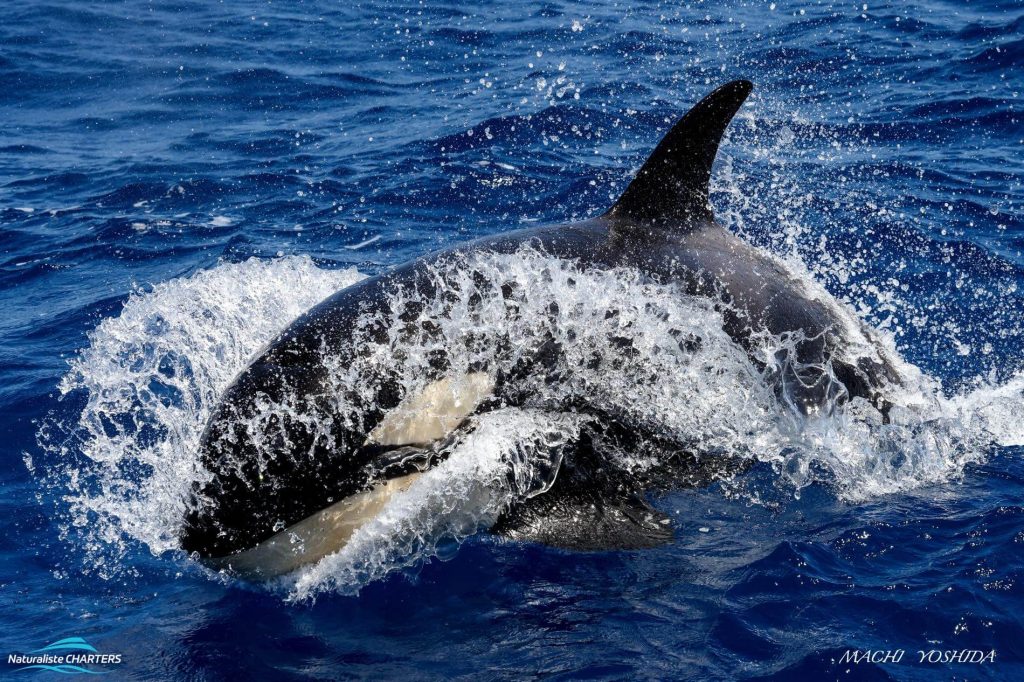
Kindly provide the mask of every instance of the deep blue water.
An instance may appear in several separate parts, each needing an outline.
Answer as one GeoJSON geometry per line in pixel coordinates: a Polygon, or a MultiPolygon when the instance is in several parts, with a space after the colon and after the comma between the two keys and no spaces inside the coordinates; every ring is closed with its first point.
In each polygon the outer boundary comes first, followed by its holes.
{"type": "MultiPolygon", "coordinates": [[[[59,395],[57,385],[100,321],[118,317],[131,291],[256,258],[309,255],[320,269],[375,272],[441,246],[526,225],[579,219],[605,211],[670,123],[718,83],[748,77],[757,89],[722,148],[711,197],[721,221],[760,246],[801,261],[820,283],[892,337],[904,357],[941,382],[947,394],[1005,383],[1024,368],[1024,113],[1024,8],[1012,1],[907,3],[538,3],[13,2],[4,6],[0,29],[0,430],[3,446],[0,507],[0,655],[36,649],[63,637],[81,636],[101,651],[124,654],[115,675],[136,679],[286,679],[494,677],[754,679],[1020,679],[1024,674],[1024,450],[994,446],[929,478],[912,472],[895,487],[857,496],[841,472],[801,488],[763,464],[742,482],[759,500],[713,487],[670,494],[658,506],[677,512],[676,542],[650,551],[577,554],[480,536],[348,595],[327,591],[297,603],[270,589],[208,576],[175,551],[152,552],[145,542],[71,509],[69,480],[90,463],[79,442],[55,443],[45,424],[76,425],[86,397],[59,395]],[[917,650],[996,650],[994,664],[920,664],[917,650]],[[900,664],[838,664],[844,650],[906,649],[900,664]]],[[[998,398],[1024,417],[1020,395],[998,398]]]]}

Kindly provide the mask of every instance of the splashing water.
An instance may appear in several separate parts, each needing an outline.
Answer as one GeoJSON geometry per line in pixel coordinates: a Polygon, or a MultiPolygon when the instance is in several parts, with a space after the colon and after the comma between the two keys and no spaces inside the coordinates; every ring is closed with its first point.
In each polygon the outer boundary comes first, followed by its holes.
{"type": "Polygon", "coordinates": [[[341,550],[299,574],[292,587],[291,598],[302,600],[325,590],[354,593],[363,585],[401,568],[414,566],[426,557],[441,554],[445,543],[459,542],[478,531],[488,529],[515,499],[537,492],[536,481],[556,468],[562,449],[570,445],[580,433],[580,418],[574,415],[559,415],[540,411],[506,408],[479,416],[473,429],[458,443],[445,461],[428,471],[381,513],[357,531],[341,550]]]}
{"type": "MultiPolygon", "coordinates": [[[[796,492],[813,483],[826,483],[850,503],[959,476],[966,464],[981,459],[990,443],[1019,444],[1024,376],[1000,387],[980,387],[965,396],[944,397],[938,383],[902,362],[905,385],[887,421],[862,399],[836,405],[828,416],[805,419],[784,408],[770,385],[771,360],[790,339],[764,338],[761,351],[768,369],[761,368],[724,333],[722,317],[709,300],[686,296],[673,287],[655,284],[630,270],[584,271],[576,264],[526,248],[515,255],[477,254],[429,270],[437,294],[394,290],[388,312],[359,326],[386,330],[384,341],[363,340],[372,351],[344,368],[323,357],[338,396],[355,387],[366,372],[390,371],[405,394],[414,394],[437,376],[430,363],[443,352],[446,372],[460,373],[482,365],[510,374],[541,346],[554,344],[559,350],[551,364],[520,379],[521,406],[479,415],[453,446],[448,458],[394,498],[338,552],[284,580],[291,597],[302,599],[326,590],[350,592],[397,569],[415,565],[490,525],[509,504],[538,489],[588,421],[575,408],[582,404],[707,457],[726,455],[771,463],[778,484],[796,492]],[[515,283],[510,298],[495,283],[515,283]],[[418,310],[412,323],[403,313],[418,310]]],[[[174,550],[191,484],[207,475],[198,461],[198,441],[211,411],[228,384],[289,321],[334,291],[363,279],[358,272],[322,270],[304,257],[223,265],[131,295],[119,317],[103,320],[59,387],[63,394],[84,400],[77,422],[48,421],[39,435],[45,450],[61,458],[49,481],[67,491],[64,533],[84,533],[92,565],[105,576],[117,574],[118,560],[131,542],[142,542],[156,555],[174,550]]],[[[653,464],[647,454],[611,451],[619,467],[637,469],[653,464]]],[[[851,329],[857,317],[846,310],[851,329]]]]}
{"type": "Polygon", "coordinates": [[[43,446],[67,460],[66,481],[69,489],[70,525],[85,529],[92,563],[103,571],[117,571],[107,560],[108,553],[124,551],[123,536],[141,540],[156,554],[177,548],[177,531],[184,497],[198,474],[196,456],[203,427],[220,394],[260,349],[298,315],[340,287],[349,286],[364,277],[353,270],[334,272],[318,269],[308,257],[292,257],[266,262],[254,259],[238,264],[223,264],[211,270],[155,286],[151,291],[132,293],[118,317],[104,320],[89,336],[90,344],[74,362],[58,388],[64,396],[75,395],[85,400],[78,424],[45,423],[40,435],[43,446]]]}

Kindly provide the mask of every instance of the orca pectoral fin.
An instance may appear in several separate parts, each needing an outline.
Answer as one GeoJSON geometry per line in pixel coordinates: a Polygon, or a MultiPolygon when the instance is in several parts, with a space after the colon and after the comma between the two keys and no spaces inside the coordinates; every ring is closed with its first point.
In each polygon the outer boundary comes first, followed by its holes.
{"type": "Polygon", "coordinates": [[[491,532],[516,540],[542,543],[554,547],[579,551],[601,551],[646,549],[669,543],[674,537],[669,517],[649,506],[640,495],[623,496],[617,499],[606,499],[599,496],[576,493],[568,490],[552,491],[530,498],[515,506],[500,517],[491,532]]]}
{"type": "Polygon", "coordinates": [[[596,441],[593,433],[583,433],[570,452],[565,453],[553,482],[547,489],[517,502],[500,517],[490,532],[517,540],[537,542],[565,549],[585,551],[628,550],[652,548],[672,541],[674,535],[670,517],[648,505],[644,491],[662,492],[707,486],[742,473],[750,467],[750,461],[744,458],[718,457],[699,458],[658,439],[655,434],[644,434],[623,426],[611,415],[603,415],[597,421],[601,432],[596,441]],[[659,452],[660,464],[641,471],[628,472],[614,466],[601,452],[609,449],[623,449],[630,451],[659,452]]]}
{"type": "Polygon", "coordinates": [[[490,531],[517,540],[537,542],[559,548],[584,551],[628,550],[650,548],[672,541],[673,533],[669,518],[649,505],[634,477],[614,467],[608,468],[589,434],[583,434],[570,453],[564,455],[551,485],[544,490],[518,501],[501,516],[490,531]]]}

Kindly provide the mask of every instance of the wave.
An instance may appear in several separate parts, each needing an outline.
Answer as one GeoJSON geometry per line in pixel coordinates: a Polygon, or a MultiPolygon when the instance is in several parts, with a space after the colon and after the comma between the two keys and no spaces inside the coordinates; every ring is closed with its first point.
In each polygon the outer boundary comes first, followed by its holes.
{"type": "MultiPolygon", "coordinates": [[[[227,264],[131,294],[119,316],[103,320],[89,336],[89,345],[74,361],[59,387],[65,401],[82,401],[81,415],[70,424],[59,421],[44,423],[40,436],[44,449],[63,459],[65,468],[54,473],[69,490],[68,527],[86,528],[86,551],[116,557],[127,551],[126,538],[140,541],[156,554],[176,549],[183,501],[197,473],[196,457],[201,431],[220,394],[263,345],[301,313],[337,289],[363,278],[353,270],[334,272],[318,269],[308,257],[292,257],[266,262],[256,260],[227,264]]],[[[117,566],[105,561],[96,563],[102,575],[116,574],[117,566]]]]}
{"type": "MultiPolygon", "coordinates": [[[[709,300],[691,297],[630,270],[591,271],[528,248],[514,255],[477,254],[430,271],[438,294],[394,290],[388,315],[363,321],[362,328],[386,331],[352,367],[333,367],[334,390],[342,396],[365,371],[388,371],[410,395],[430,382],[440,353],[448,372],[486,365],[512,376],[527,354],[552,343],[561,351],[540,371],[520,377],[518,404],[481,415],[450,449],[449,457],[392,500],[338,552],[278,583],[292,599],[304,599],[328,590],[349,594],[395,571],[422,563],[491,525],[510,503],[547,484],[559,455],[599,413],[704,457],[737,457],[768,464],[776,474],[772,485],[797,495],[808,485],[824,484],[849,503],[954,479],[971,463],[983,460],[992,444],[1024,444],[1024,377],[952,396],[910,364],[901,363],[905,386],[886,420],[866,401],[838,402],[827,416],[806,419],[789,410],[772,389],[772,362],[792,339],[762,338],[758,364],[725,334],[720,311],[709,300]],[[490,281],[517,288],[511,299],[490,281]]],[[[331,293],[364,278],[359,272],[323,270],[305,256],[227,263],[132,294],[118,316],[101,321],[59,387],[71,409],[52,415],[40,432],[40,445],[58,461],[45,480],[64,491],[64,532],[83,534],[88,562],[100,576],[117,576],[121,557],[136,542],[158,555],[178,552],[178,534],[191,484],[207,475],[197,457],[200,436],[213,407],[234,377],[294,318],[331,293]]],[[[610,451],[624,471],[655,467],[658,451],[610,451]]],[[[760,498],[757,490],[745,491],[751,502],[760,498]]]]}

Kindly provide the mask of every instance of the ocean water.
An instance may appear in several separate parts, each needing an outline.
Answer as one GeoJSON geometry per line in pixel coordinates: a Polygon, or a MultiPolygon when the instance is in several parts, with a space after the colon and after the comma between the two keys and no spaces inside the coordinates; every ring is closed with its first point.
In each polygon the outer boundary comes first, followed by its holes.
{"type": "MultiPolygon", "coordinates": [[[[12,2],[0,22],[0,434],[0,655],[28,652],[74,636],[122,662],[86,666],[126,679],[552,678],[563,679],[1020,679],[1024,674],[1024,255],[1024,7],[1010,1],[898,3],[512,3],[12,2]],[[885,426],[851,410],[813,423],[795,423],[773,405],[764,381],[722,333],[714,309],[626,272],[588,274],[532,251],[475,264],[529,284],[531,302],[563,302],[559,329],[587,330],[589,349],[607,341],[604,310],[622,310],[634,345],[648,350],[622,371],[585,376],[585,389],[646,426],[750,460],[749,471],[709,486],[659,494],[651,502],[674,520],[675,541],[645,552],[576,553],[492,537],[479,529],[520,489],[490,485],[511,461],[522,474],[580,427],[573,415],[524,409],[494,412],[428,480],[393,505],[344,551],[275,584],[256,584],[206,570],[177,549],[184,490],[199,476],[195,444],[217,397],[260,348],[293,318],[343,286],[429,251],[501,231],[597,216],[607,210],[669,125],[714,87],[737,77],[754,81],[755,92],[730,128],[713,175],[712,201],[720,223],[769,252],[880,332],[910,379],[899,418],[885,426]],[[661,353],[666,319],[684,322],[706,342],[692,358],[661,353]],[[984,663],[921,662],[921,651],[995,651],[984,663]],[[905,650],[899,663],[843,662],[845,651],[905,650]]],[[[469,318],[447,312],[449,344],[469,329],[469,318]]],[[[474,318],[494,338],[532,332],[474,318]]]]}

